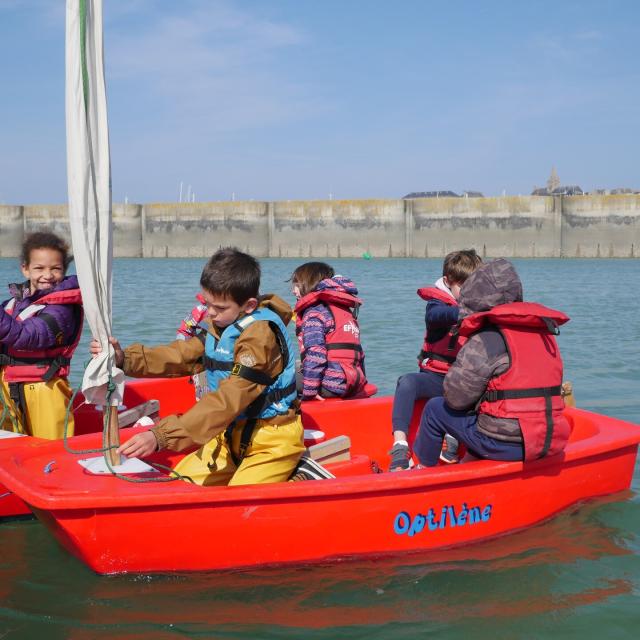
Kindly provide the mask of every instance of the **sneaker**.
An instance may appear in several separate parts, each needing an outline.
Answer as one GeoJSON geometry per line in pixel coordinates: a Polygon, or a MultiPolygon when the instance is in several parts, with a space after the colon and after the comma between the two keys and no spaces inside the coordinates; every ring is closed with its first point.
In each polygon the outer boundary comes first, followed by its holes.
{"type": "Polygon", "coordinates": [[[331,479],[336,477],[332,474],[319,463],[306,455],[303,455],[289,478],[290,481],[312,480],[331,479]]]}
{"type": "Polygon", "coordinates": [[[448,434],[445,434],[443,445],[440,455],[440,460],[447,464],[454,464],[458,462],[458,441],[452,436],[448,434]]]}
{"type": "Polygon", "coordinates": [[[397,441],[389,452],[391,459],[391,463],[389,469],[390,472],[399,471],[410,469],[413,465],[413,461],[411,455],[408,445],[397,441]]]}

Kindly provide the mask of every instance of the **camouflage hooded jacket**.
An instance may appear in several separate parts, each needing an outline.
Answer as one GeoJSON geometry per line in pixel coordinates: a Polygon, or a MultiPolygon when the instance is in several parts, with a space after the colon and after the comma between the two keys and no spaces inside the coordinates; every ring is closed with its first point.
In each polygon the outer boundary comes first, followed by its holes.
{"type": "MultiPolygon", "coordinates": [[[[477,405],[491,379],[505,372],[510,364],[506,343],[497,329],[487,328],[470,337],[458,354],[456,360],[449,369],[444,382],[444,396],[448,405],[454,409],[475,413],[477,405]]],[[[504,259],[498,259],[484,264],[469,277],[462,287],[459,300],[460,319],[477,312],[487,311],[498,305],[522,301],[523,297],[521,282],[512,264],[504,259]]],[[[478,430],[486,435],[499,440],[514,442],[523,442],[518,420],[504,418],[497,418],[481,413],[478,417],[478,430]]]]}

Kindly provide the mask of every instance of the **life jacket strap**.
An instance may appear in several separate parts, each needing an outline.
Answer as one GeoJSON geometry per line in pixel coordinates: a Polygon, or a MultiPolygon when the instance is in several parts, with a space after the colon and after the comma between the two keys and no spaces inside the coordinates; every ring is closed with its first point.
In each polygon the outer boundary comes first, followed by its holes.
{"type": "Polygon", "coordinates": [[[250,417],[257,417],[271,404],[279,402],[290,395],[296,392],[296,384],[294,382],[285,387],[273,390],[265,394],[262,394],[247,407],[245,414],[250,417]]]}
{"type": "Polygon", "coordinates": [[[238,455],[235,454],[232,447],[232,432],[236,425],[236,422],[231,423],[225,430],[224,435],[230,455],[236,467],[239,467],[246,454],[248,448],[257,422],[257,418],[250,418],[252,419],[247,419],[242,429],[238,455]]]}
{"type": "Polygon", "coordinates": [[[363,352],[363,348],[360,344],[346,343],[331,343],[326,345],[326,350],[351,350],[359,353],[363,352]]]}
{"type": "Polygon", "coordinates": [[[202,356],[202,361],[204,368],[210,371],[214,371],[218,370],[225,371],[230,371],[233,367],[234,362],[229,362],[217,360],[206,355],[202,356]]]}
{"type": "MultiPolygon", "coordinates": [[[[363,349],[361,345],[357,344],[347,343],[335,343],[331,344],[326,344],[325,347],[327,351],[336,350],[350,350],[354,352],[354,365],[357,365],[360,359],[357,354],[363,354],[363,349]]],[[[301,362],[304,362],[307,354],[307,350],[303,348],[300,352],[300,356],[301,362]]],[[[363,369],[365,365],[362,363],[363,369]]]]}
{"type": "Polygon", "coordinates": [[[556,385],[558,386],[521,389],[487,390],[480,401],[495,402],[502,400],[517,399],[533,398],[537,397],[550,398],[554,396],[561,396],[562,389],[562,385],[556,385]]]}
{"type": "Polygon", "coordinates": [[[554,429],[552,407],[551,395],[547,395],[544,397],[545,403],[545,422],[546,424],[545,441],[541,452],[539,458],[545,457],[550,447],[552,440],[554,429]]]}
{"type": "Polygon", "coordinates": [[[62,367],[71,365],[71,359],[64,356],[58,356],[51,358],[35,358],[23,357],[17,358],[4,354],[0,354],[0,366],[20,366],[35,365],[48,366],[47,370],[42,376],[43,382],[49,382],[62,367]]]}
{"type": "Polygon", "coordinates": [[[545,457],[548,452],[552,441],[554,430],[552,403],[552,397],[557,396],[562,396],[562,385],[556,385],[558,386],[521,389],[491,390],[486,392],[480,401],[494,402],[502,400],[515,399],[521,399],[539,397],[544,398],[545,406],[545,421],[546,425],[545,440],[539,458],[545,457]]]}
{"type": "Polygon", "coordinates": [[[447,350],[452,351],[456,348],[458,341],[460,325],[456,324],[450,331],[450,338],[448,344],[447,350]]]}
{"type": "Polygon", "coordinates": [[[230,375],[234,375],[245,379],[254,383],[269,386],[273,384],[276,379],[263,372],[236,362],[229,362],[217,360],[205,355],[203,358],[203,364],[206,369],[210,371],[220,370],[223,371],[229,371],[230,375]]]}
{"type": "Polygon", "coordinates": [[[9,395],[11,399],[22,414],[24,416],[26,412],[26,401],[24,391],[24,383],[18,382],[12,382],[8,384],[9,390],[9,395]]]}
{"type": "Polygon", "coordinates": [[[49,382],[57,373],[62,367],[71,365],[71,359],[63,356],[56,356],[51,362],[49,367],[45,373],[43,374],[42,379],[45,382],[49,382]]]}
{"type": "Polygon", "coordinates": [[[549,333],[553,335],[559,335],[560,331],[557,322],[551,318],[542,316],[541,318],[545,325],[549,333]]]}
{"type": "Polygon", "coordinates": [[[231,375],[237,376],[258,384],[266,386],[270,386],[275,382],[277,378],[273,378],[262,371],[246,366],[240,363],[233,363],[231,370],[231,375]]]}

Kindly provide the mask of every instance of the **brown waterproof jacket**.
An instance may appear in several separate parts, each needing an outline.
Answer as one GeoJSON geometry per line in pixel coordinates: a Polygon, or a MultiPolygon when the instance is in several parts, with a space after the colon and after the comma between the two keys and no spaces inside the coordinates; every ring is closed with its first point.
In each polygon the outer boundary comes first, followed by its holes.
{"type": "MultiPolygon", "coordinates": [[[[266,387],[237,376],[230,376],[221,382],[217,391],[208,393],[183,415],[171,415],[159,421],[153,430],[160,448],[181,451],[205,444],[221,432],[261,394],[266,387]]],[[[204,343],[197,337],[186,340],[179,340],[163,346],[149,347],[139,344],[132,345],[125,350],[124,374],[134,377],[176,377],[193,374],[204,370],[201,362],[204,354],[204,343]]],[[[274,334],[267,321],[258,321],[249,325],[236,340],[233,360],[263,372],[274,378],[283,371],[284,362],[274,334]]],[[[291,307],[276,295],[270,294],[261,297],[259,305],[268,307],[280,316],[286,326],[292,315],[291,307]]],[[[296,402],[288,413],[270,418],[267,422],[275,425],[290,422],[299,410],[296,402]]],[[[207,320],[207,330],[219,339],[221,331],[207,320]]]]}

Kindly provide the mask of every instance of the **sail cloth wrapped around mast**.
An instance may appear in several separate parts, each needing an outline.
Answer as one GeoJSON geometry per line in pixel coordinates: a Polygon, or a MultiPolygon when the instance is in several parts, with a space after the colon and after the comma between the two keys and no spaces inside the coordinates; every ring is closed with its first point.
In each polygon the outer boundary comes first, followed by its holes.
{"type": "Polygon", "coordinates": [[[112,333],[111,315],[112,307],[112,218],[110,159],[103,51],[102,0],[66,0],[66,123],[67,145],[68,203],[72,243],[77,273],[82,293],[85,314],[93,336],[102,344],[103,354],[89,363],[83,378],[82,389],[87,403],[119,405],[122,401],[124,390],[124,373],[115,367],[113,349],[108,343],[108,338],[112,333]]]}

